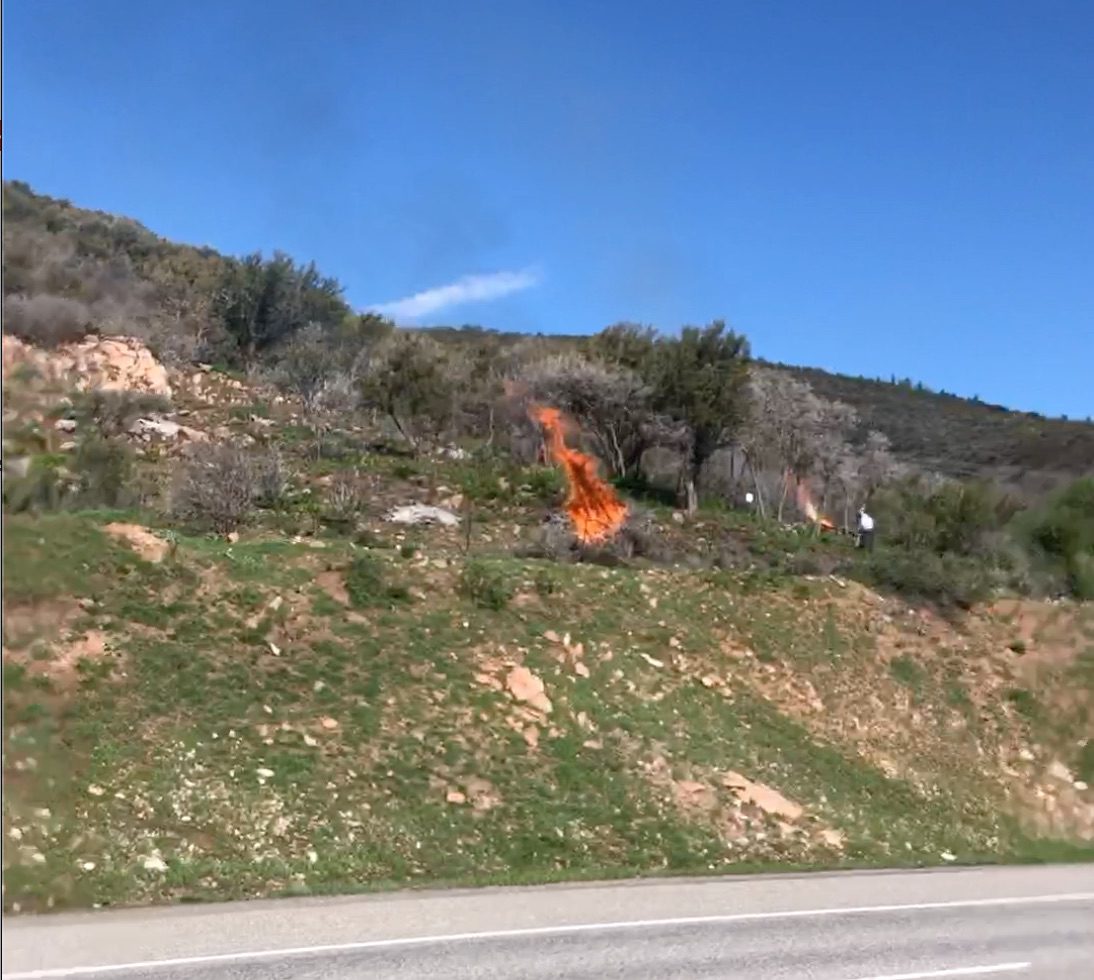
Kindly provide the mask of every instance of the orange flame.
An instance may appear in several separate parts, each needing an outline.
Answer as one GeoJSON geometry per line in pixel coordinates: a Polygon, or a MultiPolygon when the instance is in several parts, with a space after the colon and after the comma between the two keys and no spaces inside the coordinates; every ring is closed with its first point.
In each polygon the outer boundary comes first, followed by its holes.
{"type": "Polygon", "coordinates": [[[835,524],[825,516],[821,515],[812,498],[806,485],[803,481],[797,480],[795,489],[798,505],[807,519],[825,529],[830,530],[835,529],[835,524]]]}
{"type": "Polygon", "coordinates": [[[612,536],[620,529],[627,515],[627,506],[619,498],[612,487],[598,476],[596,459],[567,446],[564,439],[562,413],[556,408],[532,405],[529,410],[531,417],[542,425],[546,433],[552,458],[563,468],[568,484],[568,494],[565,506],[578,539],[584,542],[597,542],[612,536]]]}

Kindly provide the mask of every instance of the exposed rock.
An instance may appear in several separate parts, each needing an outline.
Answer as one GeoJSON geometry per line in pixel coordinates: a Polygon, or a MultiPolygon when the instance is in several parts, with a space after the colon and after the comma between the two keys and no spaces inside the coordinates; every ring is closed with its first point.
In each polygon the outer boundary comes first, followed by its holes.
{"type": "Polygon", "coordinates": [[[790,800],[774,789],[761,783],[757,783],[734,771],[727,771],[723,776],[723,784],[743,801],[757,807],[772,816],[779,816],[792,821],[801,817],[805,811],[800,805],[790,800]]]}
{"type": "Polygon", "coordinates": [[[524,666],[513,667],[506,677],[506,686],[512,696],[517,700],[527,704],[535,710],[545,713],[550,713],[553,709],[552,703],[545,693],[545,687],[541,679],[524,666]]]}
{"type": "Polygon", "coordinates": [[[167,419],[149,418],[137,418],[130,429],[131,434],[155,436],[170,440],[180,439],[193,442],[201,442],[208,441],[208,435],[204,432],[167,419]]]}
{"type": "Polygon", "coordinates": [[[55,420],[54,428],[60,432],[70,433],[76,431],[77,423],[74,419],[63,418],[55,420]]]}
{"type": "Polygon", "coordinates": [[[1051,778],[1068,784],[1072,784],[1075,778],[1068,768],[1064,764],[1058,760],[1054,760],[1049,766],[1047,770],[1047,775],[1051,778]]]}
{"type": "Polygon", "coordinates": [[[142,859],[142,867],[147,871],[162,873],[168,871],[168,866],[158,851],[156,851],[142,859]]]}
{"type": "Polygon", "coordinates": [[[166,370],[143,343],[135,338],[120,336],[102,337],[90,336],[75,344],[67,344],[50,351],[39,349],[5,333],[3,337],[3,380],[7,380],[12,371],[26,363],[47,379],[53,381],[71,381],[77,389],[130,390],[159,394],[170,397],[172,393],[166,370]]]}
{"type": "Polygon", "coordinates": [[[444,526],[453,527],[459,526],[460,518],[450,511],[440,507],[420,504],[412,504],[394,508],[385,515],[386,520],[393,523],[411,525],[426,525],[439,524],[444,526]]]}
{"type": "Polygon", "coordinates": [[[125,542],[144,560],[154,563],[160,563],[167,554],[170,548],[170,542],[158,536],[148,529],[138,525],[122,523],[111,523],[103,527],[104,532],[125,542]]]}
{"type": "Polygon", "coordinates": [[[446,802],[456,805],[461,805],[466,803],[466,795],[462,792],[458,790],[449,790],[446,794],[446,802]]]}

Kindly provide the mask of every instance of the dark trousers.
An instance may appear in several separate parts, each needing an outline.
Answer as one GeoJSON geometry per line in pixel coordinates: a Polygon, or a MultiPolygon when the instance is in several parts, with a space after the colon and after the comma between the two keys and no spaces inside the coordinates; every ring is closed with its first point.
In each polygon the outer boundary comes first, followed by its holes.
{"type": "Polygon", "coordinates": [[[860,547],[872,552],[874,545],[874,530],[859,530],[859,547],[860,547]]]}

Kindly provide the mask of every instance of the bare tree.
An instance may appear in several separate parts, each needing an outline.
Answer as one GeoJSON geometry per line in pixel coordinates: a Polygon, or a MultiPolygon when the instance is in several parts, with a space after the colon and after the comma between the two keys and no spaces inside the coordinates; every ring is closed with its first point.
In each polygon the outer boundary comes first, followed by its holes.
{"type": "Polygon", "coordinates": [[[646,441],[645,428],[650,420],[649,389],[635,373],[627,369],[589,360],[575,353],[553,355],[527,365],[518,380],[529,399],[560,408],[575,420],[594,445],[596,454],[604,460],[613,476],[629,476],[637,470],[646,441]]]}

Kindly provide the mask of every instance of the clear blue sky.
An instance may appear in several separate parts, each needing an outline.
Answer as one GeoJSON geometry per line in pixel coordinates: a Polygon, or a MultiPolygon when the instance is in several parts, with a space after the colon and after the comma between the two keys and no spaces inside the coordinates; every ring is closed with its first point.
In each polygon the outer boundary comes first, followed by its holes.
{"type": "Polygon", "coordinates": [[[628,318],[669,329],[722,317],[749,336],[758,356],[875,376],[910,376],[936,387],[1045,413],[1087,416],[1094,406],[1094,2],[1041,0],[872,0],[868,2],[476,0],[146,2],[142,0],[10,0],[4,6],[5,175],[79,204],[133,216],[164,236],[233,253],[281,248],[339,278],[355,306],[387,303],[471,276],[507,272],[508,293],[426,313],[420,322],[479,323],[496,328],[576,333],[628,318]]]}

